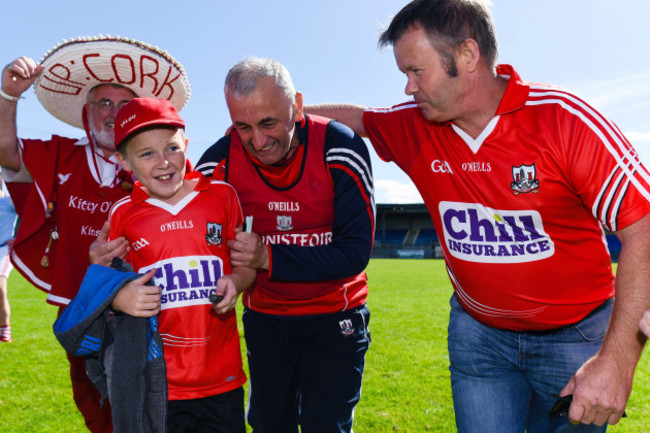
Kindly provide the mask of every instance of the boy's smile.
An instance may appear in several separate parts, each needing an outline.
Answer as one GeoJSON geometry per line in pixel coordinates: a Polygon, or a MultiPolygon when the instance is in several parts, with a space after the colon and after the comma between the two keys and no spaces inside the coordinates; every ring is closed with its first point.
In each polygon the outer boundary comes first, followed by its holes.
{"type": "Polygon", "coordinates": [[[125,155],[117,154],[121,165],[126,170],[132,170],[138,180],[147,190],[151,197],[162,200],[170,204],[174,204],[184,197],[188,191],[184,191],[184,186],[191,191],[194,185],[190,182],[183,182],[186,168],[185,163],[185,153],[187,145],[187,139],[182,128],[173,128],[160,126],[140,132],[125,142],[126,150],[125,155]]]}

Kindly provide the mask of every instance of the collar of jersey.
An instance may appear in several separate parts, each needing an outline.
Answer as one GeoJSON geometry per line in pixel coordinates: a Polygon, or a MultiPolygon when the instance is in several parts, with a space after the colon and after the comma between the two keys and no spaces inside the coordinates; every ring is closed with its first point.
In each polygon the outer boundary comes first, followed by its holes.
{"type": "Polygon", "coordinates": [[[529,93],[529,85],[523,82],[520,76],[512,66],[507,64],[499,64],[496,71],[498,75],[508,79],[508,84],[505,92],[500,102],[496,112],[496,116],[516,111],[524,107],[529,93]]]}

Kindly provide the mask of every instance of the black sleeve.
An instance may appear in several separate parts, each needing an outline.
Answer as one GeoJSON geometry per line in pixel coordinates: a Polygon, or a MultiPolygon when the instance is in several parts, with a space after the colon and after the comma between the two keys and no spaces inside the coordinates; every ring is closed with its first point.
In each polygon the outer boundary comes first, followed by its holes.
{"type": "MultiPolygon", "coordinates": [[[[199,160],[194,170],[200,172],[207,177],[212,177],[215,168],[222,162],[227,159],[230,142],[230,135],[223,137],[205,151],[199,160]]],[[[227,169],[225,172],[224,180],[227,181],[227,169]]]]}

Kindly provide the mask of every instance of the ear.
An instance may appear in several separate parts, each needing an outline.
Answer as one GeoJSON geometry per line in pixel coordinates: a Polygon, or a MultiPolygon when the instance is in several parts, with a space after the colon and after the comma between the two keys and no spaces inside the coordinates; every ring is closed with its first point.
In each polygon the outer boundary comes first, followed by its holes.
{"type": "Polygon", "coordinates": [[[300,92],[296,92],[294,104],[294,123],[300,122],[302,121],[304,117],[303,112],[303,98],[301,93],[300,92]]]}
{"type": "Polygon", "coordinates": [[[468,72],[474,72],[479,64],[480,56],[480,50],[478,45],[476,41],[470,38],[469,38],[462,42],[459,49],[458,62],[463,65],[464,69],[468,72]]]}
{"type": "Polygon", "coordinates": [[[115,152],[116,159],[117,157],[118,162],[122,168],[124,170],[128,172],[132,171],[130,168],[128,163],[125,157],[118,151],[115,152]]]}

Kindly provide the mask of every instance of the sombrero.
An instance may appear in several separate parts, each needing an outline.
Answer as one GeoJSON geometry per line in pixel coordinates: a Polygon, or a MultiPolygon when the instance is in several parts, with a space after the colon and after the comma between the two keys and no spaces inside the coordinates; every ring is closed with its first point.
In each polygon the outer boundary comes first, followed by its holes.
{"type": "Polygon", "coordinates": [[[92,88],[102,84],[117,84],[129,88],[139,97],[155,97],[169,100],[179,112],[184,107],[190,96],[190,88],[184,68],[167,52],[145,43],[126,38],[99,35],[92,37],[83,37],[71,40],[65,40],[46,53],[40,62],[45,68],[34,85],[37,97],[44,107],[55,117],[68,124],[83,129],[82,116],[82,109],[87,100],[87,95],[92,88]]]}

